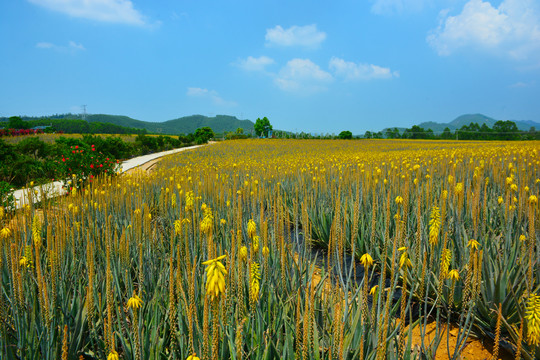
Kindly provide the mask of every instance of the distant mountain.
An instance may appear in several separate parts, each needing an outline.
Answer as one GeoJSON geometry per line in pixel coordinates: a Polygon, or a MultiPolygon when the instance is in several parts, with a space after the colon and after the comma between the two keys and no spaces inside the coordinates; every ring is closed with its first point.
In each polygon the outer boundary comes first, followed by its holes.
{"type": "MultiPolygon", "coordinates": [[[[109,123],[126,127],[141,129],[145,129],[151,133],[169,134],[176,135],[183,133],[185,134],[192,133],[198,128],[208,126],[216,133],[233,132],[238,128],[242,128],[246,134],[254,130],[254,123],[249,120],[239,120],[234,116],[222,115],[218,115],[214,117],[209,117],[201,115],[196,115],[188,116],[162,122],[150,122],[138,120],[125,116],[120,115],[92,114],[85,117],[90,122],[94,122],[109,123]]],[[[40,120],[48,118],[55,119],[82,119],[81,115],[77,114],[57,114],[52,116],[32,117],[22,116],[22,119],[27,121],[32,120],[40,120]]],[[[0,118],[0,121],[8,121],[8,117],[0,118]]]]}
{"type": "MultiPolygon", "coordinates": [[[[424,122],[419,124],[419,126],[425,129],[432,129],[436,133],[441,132],[447,127],[452,131],[474,122],[481,126],[485,123],[485,124],[491,128],[498,120],[492,118],[482,114],[466,114],[458,117],[452,121],[448,123],[424,122]]],[[[516,123],[517,127],[521,130],[528,131],[532,125],[537,129],[540,129],[540,124],[530,120],[510,120],[516,123]]]]}

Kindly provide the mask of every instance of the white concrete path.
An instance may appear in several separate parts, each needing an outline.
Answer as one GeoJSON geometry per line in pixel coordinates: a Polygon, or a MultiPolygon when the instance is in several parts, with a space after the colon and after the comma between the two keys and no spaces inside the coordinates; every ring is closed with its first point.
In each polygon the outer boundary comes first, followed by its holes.
{"type": "MultiPolygon", "coordinates": [[[[29,195],[33,197],[33,201],[37,202],[41,200],[41,194],[45,194],[46,198],[50,198],[63,195],[67,192],[62,186],[63,182],[58,181],[53,182],[31,188],[20,189],[13,192],[16,202],[16,208],[19,209],[28,203],[29,195]]],[[[187,150],[193,149],[206,145],[194,145],[196,146],[191,146],[155,153],[133,158],[123,161],[120,165],[119,173],[123,173],[142,165],[150,161],[166,156],[187,150]]]]}

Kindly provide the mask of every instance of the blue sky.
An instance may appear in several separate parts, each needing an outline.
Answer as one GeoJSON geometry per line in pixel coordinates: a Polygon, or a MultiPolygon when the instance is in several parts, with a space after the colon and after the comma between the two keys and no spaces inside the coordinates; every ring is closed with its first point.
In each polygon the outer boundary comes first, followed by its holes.
{"type": "Polygon", "coordinates": [[[410,126],[425,121],[447,122],[464,113],[481,113],[499,119],[532,120],[540,122],[540,0],[451,0],[263,1],[36,0],[0,1],[0,116],[81,113],[81,105],[86,104],[88,113],[120,114],[147,121],[162,121],[193,114],[213,115],[224,114],[250,119],[267,116],[275,128],[293,131],[336,133],[346,129],[358,134],[391,126],[410,126]]]}

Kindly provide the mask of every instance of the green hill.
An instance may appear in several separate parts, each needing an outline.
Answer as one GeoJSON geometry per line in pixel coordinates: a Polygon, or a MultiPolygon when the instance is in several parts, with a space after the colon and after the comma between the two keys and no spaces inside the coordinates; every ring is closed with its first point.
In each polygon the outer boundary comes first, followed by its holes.
{"type": "MultiPolygon", "coordinates": [[[[485,123],[488,127],[492,128],[493,126],[498,120],[492,118],[482,114],[465,114],[456,118],[448,123],[424,122],[419,124],[419,126],[425,129],[432,129],[436,133],[440,133],[447,127],[452,131],[460,128],[465,125],[469,125],[471,123],[476,123],[480,126],[485,123]]],[[[515,122],[519,130],[528,131],[532,125],[537,128],[540,128],[540,124],[529,120],[525,121],[515,120],[510,120],[515,122]]]]}
{"type": "Polygon", "coordinates": [[[196,115],[188,116],[162,122],[147,122],[133,119],[125,116],[97,114],[87,116],[88,121],[111,123],[127,127],[142,128],[154,133],[168,134],[193,133],[198,128],[208,126],[216,133],[222,133],[230,131],[234,132],[238,128],[243,128],[245,133],[254,130],[254,123],[249,120],[240,120],[233,116],[223,115],[217,115],[214,117],[209,117],[201,115],[196,115]]]}
{"type": "MultiPolygon", "coordinates": [[[[212,117],[197,115],[188,116],[162,122],[150,122],[133,119],[127,116],[102,114],[93,114],[86,117],[88,122],[92,122],[107,123],[130,128],[145,129],[151,133],[168,134],[173,135],[193,133],[198,128],[208,126],[216,133],[233,132],[238,128],[242,128],[246,134],[254,131],[254,123],[249,120],[238,120],[235,116],[219,115],[212,117]]],[[[27,121],[51,119],[73,119],[80,120],[82,115],[76,114],[58,114],[51,116],[36,117],[20,116],[23,120],[27,121]]],[[[4,116],[0,121],[7,121],[10,119],[4,116]]]]}

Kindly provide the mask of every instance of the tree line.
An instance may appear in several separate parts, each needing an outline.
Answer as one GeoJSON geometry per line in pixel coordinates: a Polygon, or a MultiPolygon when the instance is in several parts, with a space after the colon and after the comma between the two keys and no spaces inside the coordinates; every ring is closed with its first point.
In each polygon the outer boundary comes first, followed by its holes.
{"type": "Polygon", "coordinates": [[[458,140],[540,140],[540,132],[533,127],[526,131],[519,130],[515,122],[509,120],[505,121],[500,120],[495,123],[491,129],[486,123],[480,125],[474,122],[453,131],[447,126],[442,132],[437,134],[431,129],[425,129],[417,125],[411,127],[400,132],[398,128],[391,128],[387,129],[383,132],[374,132],[366,131],[364,138],[410,139],[445,139],[449,140],[453,139],[458,140]]]}
{"type": "Polygon", "coordinates": [[[64,118],[60,119],[54,119],[48,118],[25,121],[21,117],[13,116],[6,121],[0,122],[0,128],[3,124],[4,129],[30,129],[36,127],[45,127],[44,132],[52,133],[53,132],[71,134],[146,134],[148,133],[146,129],[131,128],[109,123],[97,122],[89,122],[84,120],[64,118]]]}

